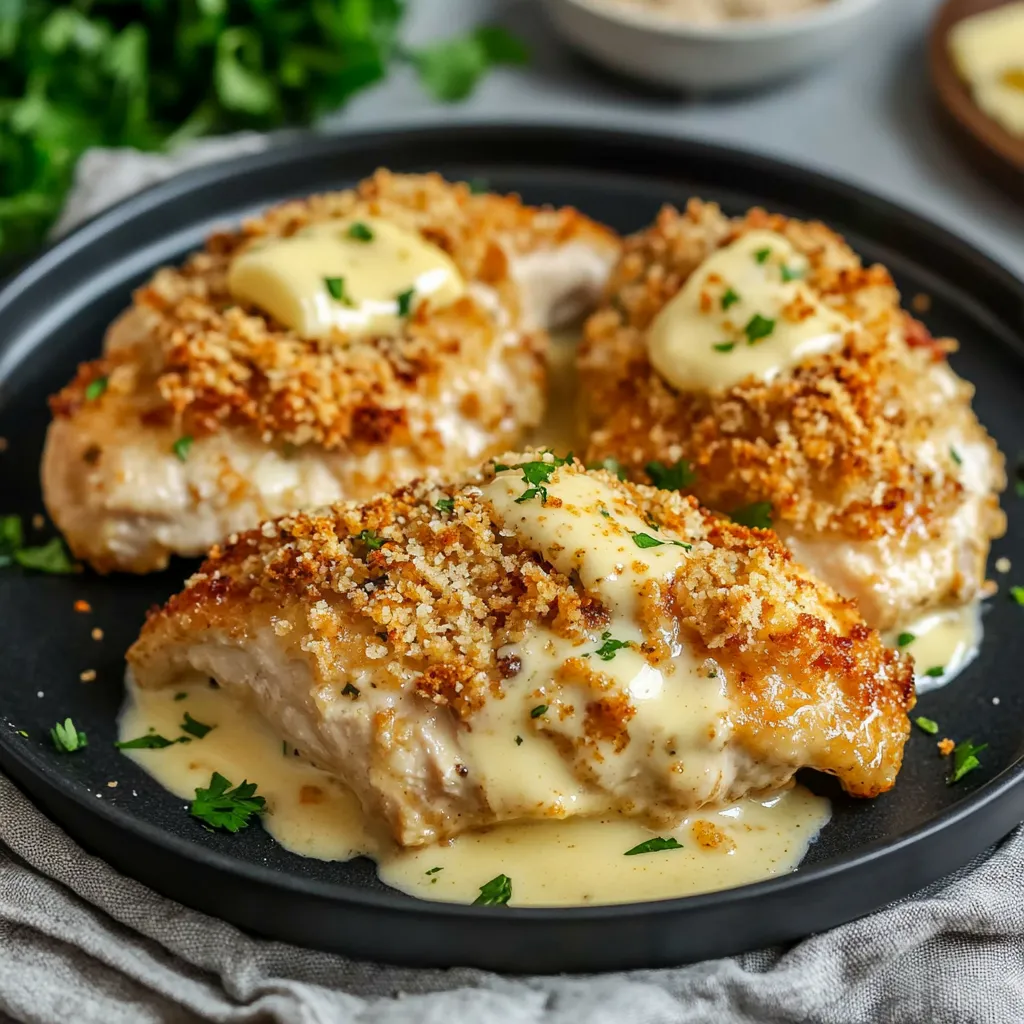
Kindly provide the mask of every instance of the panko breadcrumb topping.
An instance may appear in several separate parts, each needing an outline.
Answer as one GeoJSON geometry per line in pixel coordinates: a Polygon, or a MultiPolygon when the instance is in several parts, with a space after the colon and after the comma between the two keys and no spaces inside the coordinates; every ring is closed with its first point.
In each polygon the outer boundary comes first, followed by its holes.
{"type": "MultiPolygon", "coordinates": [[[[467,716],[488,692],[519,669],[501,650],[520,641],[538,624],[571,641],[594,635],[607,620],[607,609],[573,577],[562,574],[502,523],[480,489],[496,475],[493,462],[447,486],[424,480],[371,500],[282,518],[241,535],[212,555],[181,592],[150,618],[142,638],[178,620],[199,628],[213,616],[230,624],[231,608],[241,602],[271,623],[276,634],[317,657],[324,678],[338,676],[338,666],[374,664],[376,684],[403,687],[411,678],[418,694],[467,716]]],[[[864,625],[852,604],[804,574],[772,532],[747,529],[702,510],[693,497],[619,481],[613,473],[591,472],[615,493],[615,509],[636,513],[663,537],[686,537],[690,547],[677,572],[641,608],[643,654],[653,661],[665,655],[660,625],[674,621],[700,660],[711,655],[730,665],[740,690],[773,673],[802,672],[810,665],[834,673],[853,703],[880,703],[902,716],[913,695],[912,667],[864,625]]],[[[591,708],[588,730],[607,737],[629,720],[632,708],[608,706],[591,708]]],[[[597,675],[601,665],[570,658],[562,672],[597,675]]],[[[552,459],[549,453],[506,454],[497,462],[514,466],[532,459],[552,459]]],[[[557,474],[583,474],[581,462],[559,467],[557,474]]],[[[763,718],[768,706],[750,711],[763,718]]]]}
{"type": "MultiPolygon", "coordinates": [[[[476,376],[490,353],[508,344],[500,325],[518,323],[519,296],[509,268],[509,254],[588,235],[610,244],[611,234],[571,209],[554,210],[526,207],[515,196],[474,195],[465,184],[445,182],[438,174],[398,175],[382,170],[353,189],[286,203],[244,223],[239,232],[216,234],[180,268],[165,268],[135,294],[133,310],[141,336],[133,343],[109,346],[106,358],[81,366],[76,380],[51,400],[55,416],[70,416],[84,403],[132,395],[143,405],[146,422],[178,424],[182,435],[200,437],[226,425],[252,427],[260,437],[298,445],[314,442],[330,449],[407,442],[409,431],[418,429],[409,408],[435,399],[442,386],[476,376]],[[227,289],[227,273],[233,256],[269,237],[288,237],[311,223],[360,216],[384,218],[418,233],[450,255],[471,287],[470,294],[442,311],[423,301],[395,337],[350,338],[339,331],[326,339],[303,339],[258,309],[238,305],[227,289]],[[90,399],[88,385],[105,380],[103,392],[90,399]],[[492,297],[483,299],[473,287],[489,289],[492,297]]],[[[461,412],[499,424],[509,413],[499,394],[476,394],[467,386],[461,412]]],[[[540,383],[547,341],[542,332],[524,332],[516,342],[540,383]]]]}
{"type": "MultiPolygon", "coordinates": [[[[648,461],[691,461],[697,473],[693,491],[709,506],[729,512],[755,500],[770,502],[776,522],[810,532],[834,531],[850,538],[867,539],[914,530],[927,535],[935,518],[950,515],[964,496],[955,474],[939,472],[909,455],[934,429],[955,423],[970,438],[992,445],[969,411],[970,385],[957,380],[955,396],[918,386],[924,370],[956,348],[954,341],[933,339],[924,326],[899,307],[899,294],[888,271],[880,266],[865,267],[843,239],[820,222],[804,223],[757,209],[732,221],[716,205],[693,200],[682,213],[666,206],[653,226],[627,240],[624,256],[610,282],[605,307],[589,319],[580,351],[580,371],[591,430],[587,460],[615,457],[639,480],[648,461]],[[751,378],[719,392],[681,393],[670,387],[648,363],[644,334],[658,313],[710,253],[757,228],[780,233],[810,261],[806,281],[824,303],[859,325],[837,350],[811,358],[791,372],[767,382],[751,378]]],[[[993,497],[987,527],[995,536],[1004,521],[993,497]]]]}

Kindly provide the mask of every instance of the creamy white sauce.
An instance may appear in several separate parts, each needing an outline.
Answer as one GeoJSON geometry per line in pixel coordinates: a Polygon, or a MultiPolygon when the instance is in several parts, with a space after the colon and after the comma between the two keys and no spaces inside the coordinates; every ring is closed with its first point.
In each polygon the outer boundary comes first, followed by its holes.
{"type": "Polygon", "coordinates": [[[976,601],[962,606],[932,610],[885,636],[886,643],[912,655],[915,661],[916,690],[920,693],[945,685],[962,672],[976,657],[980,648],[983,632],[980,601],[976,601]],[[899,640],[907,635],[915,637],[908,643],[900,644],[899,640]],[[934,671],[941,668],[941,674],[934,671]]]}
{"type": "Polygon", "coordinates": [[[772,19],[790,16],[823,6],[831,0],[613,0],[619,4],[644,9],[660,16],[689,23],[705,25],[727,24],[735,20],[772,19]]]}
{"type": "Polygon", "coordinates": [[[1014,1],[964,19],[953,26],[949,36],[950,53],[961,76],[969,85],[979,108],[1012,135],[1024,137],[1024,3],[1014,1]]]}
{"type": "Polygon", "coordinates": [[[836,348],[854,324],[824,304],[802,279],[807,270],[808,262],[783,235],[759,229],[714,252],[691,275],[682,289],[657,315],[646,337],[651,363],[668,383],[683,391],[726,389],[749,377],[768,381],[808,358],[836,348]]]}
{"type": "Polygon", "coordinates": [[[363,853],[375,858],[382,881],[419,898],[465,903],[474,901],[481,886],[501,873],[512,878],[512,906],[603,904],[669,898],[745,884],[795,869],[829,816],[829,803],[797,785],[763,800],[748,799],[726,807],[695,812],[671,830],[652,831],[639,822],[616,816],[508,824],[464,834],[449,843],[402,851],[365,821],[355,797],[335,779],[295,757],[263,720],[218,690],[203,685],[161,690],[140,690],[129,681],[118,734],[129,740],[152,729],[169,739],[177,738],[186,709],[197,720],[216,727],[203,739],[162,749],[125,752],[167,789],[188,802],[217,770],[234,784],[251,780],[268,802],[261,824],[285,848],[297,854],[324,860],[345,860],[363,853]],[[656,836],[676,838],[682,849],[626,857],[624,852],[656,836]]]}
{"type": "Polygon", "coordinates": [[[255,305],[306,338],[324,337],[336,330],[349,334],[392,333],[418,304],[426,299],[436,306],[448,305],[466,292],[465,283],[452,259],[440,248],[386,220],[369,217],[316,224],[289,237],[257,243],[236,257],[229,268],[228,287],[235,299],[255,305]],[[400,296],[411,291],[403,311],[400,296]]]}

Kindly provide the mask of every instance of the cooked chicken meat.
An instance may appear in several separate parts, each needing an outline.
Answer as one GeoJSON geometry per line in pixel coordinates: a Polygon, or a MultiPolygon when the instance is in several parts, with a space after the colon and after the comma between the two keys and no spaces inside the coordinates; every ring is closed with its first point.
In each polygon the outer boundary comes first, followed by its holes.
{"type": "Polygon", "coordinates": [[[536,452],[507,456],[446,486],[423,480],[362,504],[348,503],[267,522],[216,550],[181,592],[150,617],[127,659],[142,688],[169,687],[207,676],[260,713],[302,755],[350,785],[373,820],[384,822],[401,845],[416,846],[501,821],[619,812],[660,824],[676,823],[689,810],[783,787],[802,766],[834,774],[851,795],[873,796],[891,787],[899,769],[914,697],[911,661],[885,647],[849,602],[807,574],[769,531],[752,531],[702,510],[693,497],[621,482],[612,474],[536,452]]]}
{"type": "Polygon", "coordinates": [[[530,208],[514,197],[483,196],[433,175],[407,176],[380,171],[356,189],[283,204],[229,234],[217,234],[181,268],[165,268],[135,294],[133,306],[109,330],[103,358],[81,366],[77,378],[55,398],[42,472],[46,506],[76,555],[100,570],[159,570],[173,553],[196,556],[231,533],[298,508],[369,495],[432,469],[457,471],[517,441],[543,414],[547,328],[592,306],[619,251],[615,236],[574,211],[530,208]]]}
{"type": "Polygon", "coordinates": [[[799,561],[845,596],[855,598],[868,624],[886,630],[934,607],[971,601],[982,589],[989,543],[1006,529],[997,494],[1005,486],[1004,459],[971,410],[972,387],[953,372],[946,359],[956,343],[931,338],[924,326],[901,309],[895,284],[883,266],[864,267],[844,241],[822,224],[794,221],[758,210],[731,221],[715,205],[692,201],[684,213],[665,208],[653,226],[628,240],[603,305],[588,321],[579,359],[589,438],[587,460],[616,459],[635,480],[662,479],[688,490],[712,509],[770,520],[799,561]]]}

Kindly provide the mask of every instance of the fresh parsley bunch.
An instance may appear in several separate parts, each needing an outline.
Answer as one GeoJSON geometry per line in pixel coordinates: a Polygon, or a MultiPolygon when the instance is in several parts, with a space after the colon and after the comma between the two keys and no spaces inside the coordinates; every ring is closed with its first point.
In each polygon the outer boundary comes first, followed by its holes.
{"type": "Polygon", "coordinates": [[[413,65],[424,88],[441,101],[463,99],[493,64],[526,62],[524,45],[500,27],[481,27],[470,34],[417,49],[402,47],[398,35],[406,4],[401,0],[138,0],[0,0],[0,254],[8,257],[37,244],[60,209],[79,155],[90,146],[128,146],[152,151],[207,134],[243,128],[262,129],[309,122],[343,105],[351,96],[384,78],[396,61],[413,65]]]}

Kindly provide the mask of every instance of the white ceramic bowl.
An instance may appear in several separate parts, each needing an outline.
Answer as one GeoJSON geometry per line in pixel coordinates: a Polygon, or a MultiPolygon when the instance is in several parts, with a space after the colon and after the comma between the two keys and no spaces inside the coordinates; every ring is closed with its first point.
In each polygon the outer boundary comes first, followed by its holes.
{"type": "Polygon", "coordinates": [[[557,28],[573,46],[610,69],[660,85],[690,90],[723,90],[748,88],[795,74],[857,43],[886,0],[834,0],[807,13],[774,19],[736,20],[713,26],[692,24],[611,0],[543,0],[557,28]]]}

